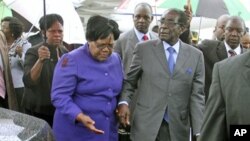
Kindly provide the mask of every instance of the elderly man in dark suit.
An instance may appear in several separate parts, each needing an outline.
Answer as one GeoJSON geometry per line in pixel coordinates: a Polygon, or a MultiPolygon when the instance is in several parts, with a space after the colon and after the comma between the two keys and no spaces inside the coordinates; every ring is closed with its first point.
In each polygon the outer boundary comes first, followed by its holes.
{"type": "Polygon", "coordinates": [[[138,97],[131,125],[131,141],[189,141],[190,131],[192,127],[194,136],[199,134],[203,117],[204,101],[204,92],[203,92],[205,72],[203,56],[200,50],[182,42],[179,37],[186,28],[187,18],[184,12],[177,9],[170,9],[165,11],[161,18],[161,22],[159,30],[159,39],[151,40],[137,44],[130,69],[124,84],[118,108],[118,114],[120,122],[125,126],[129,123],[129,111],[128,106],[133,95],[137,94],[138,97]],[[133,92],[138,88],[138,93],[133,92]]]}
{"type": "Polygon", "coordinates": [[[225,31],[224,33],[225,37],[225,41],[208,40],[204,40],[200,45],[199,43],[198,48],[200,48],[204,55],[205,65],[205,75],[206,73],[205,80],[205,93],[206,97],[205,98],[207,99],[209,93],[209,89],[211,84],[212,74],[213,67],[215,63],[232,56],[236,55],[241,54],[245,51],[246,51],[240,44],[241,37],[244,35],[245,29],[245,25],[244,20],[237,16],[233,16],[229,18],[225,27],[225,31]]]}
{"type": "Polygon", "coordinates": [[[206,105],[204,120],[199,141],[230,141],[230,125],[250,125],[250,115],[249,111],[250,103],[250,70],[250,51],[238,56],[224,60],[218,63],[216,63],[213,72],[213,76],[212,83],[209,96],[206,105]]]}

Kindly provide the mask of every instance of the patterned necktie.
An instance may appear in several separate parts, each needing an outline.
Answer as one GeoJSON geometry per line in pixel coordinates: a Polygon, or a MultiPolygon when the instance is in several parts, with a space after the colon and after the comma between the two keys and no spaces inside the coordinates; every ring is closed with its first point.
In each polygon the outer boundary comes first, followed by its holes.
{"type": "Polygon", "coordinates": [[[145,34],[143,37],[144,42],[145,41],[149,40],[148,36],[145,34]]]}
{"type": "Polygon", "coordinates": [[[169,51],[168,64],[169,70],[171,74],[172,75],[174,71],[175,64],[174,55],[175,49],[173,47],[169,47],[167,50],[169,51]]]}
{"type": "Polygon", "coordinates": [[[232,57],[236,55],[237,55],[235,51],[234,50],[230,50],[228,51],[230,55],[230,57],[232,57]]]}

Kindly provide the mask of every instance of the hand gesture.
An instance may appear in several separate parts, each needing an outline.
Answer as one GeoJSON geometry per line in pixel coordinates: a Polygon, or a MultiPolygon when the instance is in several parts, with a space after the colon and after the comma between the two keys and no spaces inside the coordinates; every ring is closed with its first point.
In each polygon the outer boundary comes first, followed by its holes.
{"type": "Polygon", "coordinates": [[[187,5],[184,5],[184,13],[185,11],[187,18],[188,16],[188,23],[186,24],[190,25],[192,18],[192,13],[193,15],[192,8],[190,2],[190,0],[188,0],[187,3],[187,5]]]}
{"type": "Polygon", "coordinates": [[[44,62],[45,59],[50,59],[50,52],[48,48],[49,47],[43,46],[41,46],[38,50],[38,56],[40,61],[43,62],[44,62]]]}
{"type": "Polygon", "coordinates": [[[81,122],[84,126],[93,132],[97,134],[104,134],[104,131],[102,130],[97,129],[94,125],[95,123],[96,122],[92,120],[89,116],[85,115],[82,113],[80,113],[77,117],[77,121],[81,122]]]}
{"type": "Polygon", "coordinates": [[[125,127],[128,125],[130,125],[129,121],[130,111],[129,113],[129,108],[127,104],[121,104],[119,105],[118,106],[118,107],[116,111],[117,115],[119,119],[119,122],[125,127]]]}

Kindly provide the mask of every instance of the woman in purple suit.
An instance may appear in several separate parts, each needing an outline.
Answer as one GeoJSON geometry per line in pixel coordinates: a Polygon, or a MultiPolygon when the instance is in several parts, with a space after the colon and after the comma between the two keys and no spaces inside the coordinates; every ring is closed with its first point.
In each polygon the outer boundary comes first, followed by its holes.
{"type": "Polygon", "coordinates": [[[54,117],[53,129],[56,141],[118,141],[118,126],[115,111],[117,104],[117,99],[122,87],[123,74],[122,69],[121,61],[119,57],[116,53],[112,53],[114,41],[119,37],[120,32],[118,28],[118,24],[114,21],[101,16],[93,16],[88,20],[86,34],[87,43],[79,48],[72,51],[62,57],[55,68],[52,87],[52,102],[56,109],[54,117]]]}

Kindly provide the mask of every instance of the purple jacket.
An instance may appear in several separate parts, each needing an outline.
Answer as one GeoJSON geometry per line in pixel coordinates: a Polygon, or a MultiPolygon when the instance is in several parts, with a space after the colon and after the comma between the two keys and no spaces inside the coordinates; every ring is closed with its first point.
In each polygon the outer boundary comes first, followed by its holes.
{"type": "Polygon", "coordinates": [[[117,121],[115,115],[115,109],[117,105],[117,98],[122,88],[123,73],[122,68],[121,61],[118,55],[114,52],[105,62],[100,62],[94,59],[90,54],[88,45],[86,43],[85,45],[64,55],[57,64],[54,73],[52,88],[52,93],[51,97],[53,105],[57,108],[54,117],[53,129],[56,140],[61,141],[118,141],[117,126],[117,121]],[[95,122],[96,128],[104,130],[105,134],[101,135],[97,135],[89,130],[81,123],[76,123],[76,117],[81,111],[92,118],[95,122]]]}

